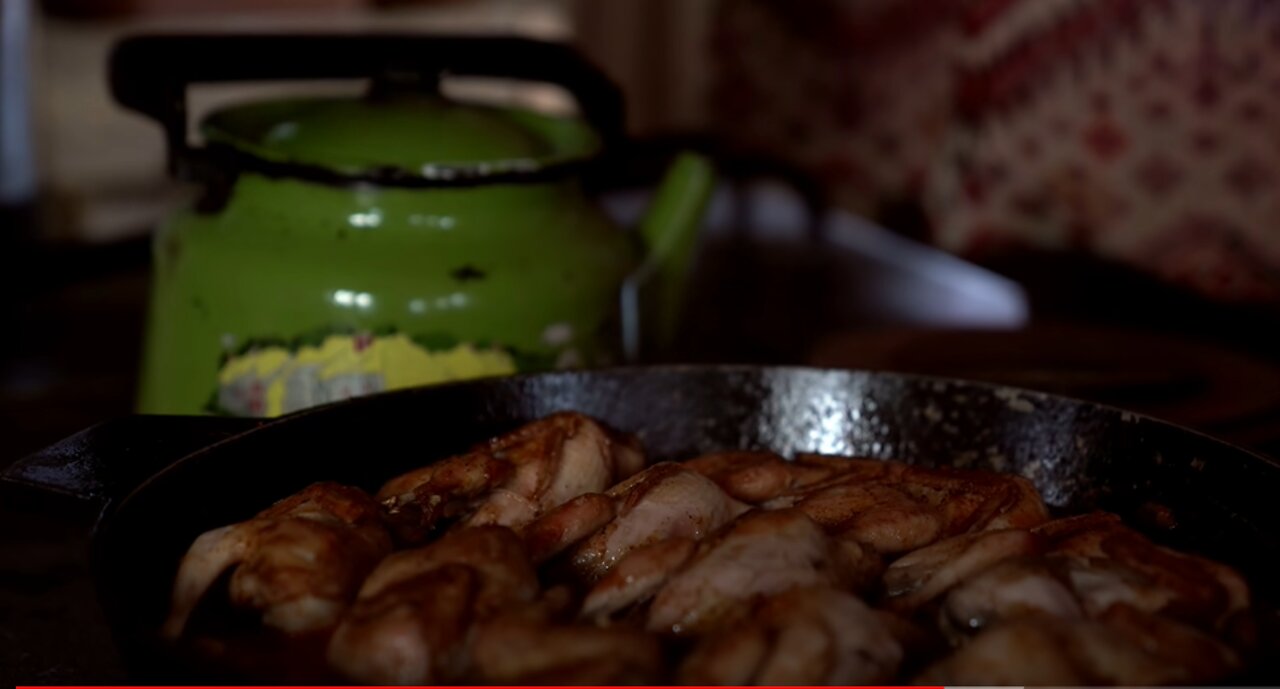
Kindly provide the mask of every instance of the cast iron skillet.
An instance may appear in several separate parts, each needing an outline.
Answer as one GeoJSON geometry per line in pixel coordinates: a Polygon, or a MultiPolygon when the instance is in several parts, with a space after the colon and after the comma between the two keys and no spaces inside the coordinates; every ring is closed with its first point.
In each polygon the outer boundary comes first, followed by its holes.
{"type": "MultiPolygon", "coordinates": [[[[457,452],[519,424],[559,410],[579,410],[641,437],[651,460],[678,460],[721,448],[760,448],[784,453],[818,452],[1017,472],[1033,480],[1055,511],[1074,512],[1098,507],[1116,511],[1163,543],[1214,557],[1242,569],[1262,600],[1273,600],[1280,575],[1280,535],[1275,514],[1280,497],[1280,464],[1186,429],[1114,409],[1032,392],[964,382],[882,373],[794,368],[729,367],[654,367],[531,375],[408,390],[326,406],[265,423],[218,419],[137,417],[124,428],[92,430],[9,469],[7,478],[84,495],[107,503],[93,542],[100,598],[128,668],[140,678],[166,681],[208,679],[158,649],[154,635],[164,614],[178,559],[199,532],[242,519],[314,481],[328,479],[375,489],[388,477],[457,452]],[[225,438],[184,457],[137,485],[137,478],[181,455],[183,443],[225,438]],[[1148,519],[1166,507],[1174,519],[1148,519]]],[[[1247,681],[1274,685],[1280,677],[1273,665],[1247,681]]]]}

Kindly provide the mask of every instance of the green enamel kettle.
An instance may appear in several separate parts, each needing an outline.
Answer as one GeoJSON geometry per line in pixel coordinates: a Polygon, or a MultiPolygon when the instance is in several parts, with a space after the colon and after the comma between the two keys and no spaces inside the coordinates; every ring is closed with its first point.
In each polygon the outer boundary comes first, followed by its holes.
{"type": "Polygon", "coordinates": [[[159,120],[166,133],[172,174],[199,187],[199,199],[163,222],[154,239],[154,272],[140,392],[141,412],[181,414],[208,412],[267,417],[371,392],[484,376],[621,362],[644,342],[655,344],[670,336],[693,243],[714,180],[709,162],[691,153],[675,159],[637,233],[618,229],[593,202],[583,183],[622,139],[624,103],[615,85],[564,45],[503,37],[438,37],[405,35],[179,36],[131,37],[117,46],[111,61],[112,90],[120,104],[159,120]],[[201,122],[202,143],[189,142],[185,91],[196,82],[367,79],[370,85],[363,97],[312,97],[249,103],[216,111],[201,122]],[[581,117],[569,118],[450,100],[439,91],[442,78],[495,77],[559,85],[575,98],[581,117]]]}

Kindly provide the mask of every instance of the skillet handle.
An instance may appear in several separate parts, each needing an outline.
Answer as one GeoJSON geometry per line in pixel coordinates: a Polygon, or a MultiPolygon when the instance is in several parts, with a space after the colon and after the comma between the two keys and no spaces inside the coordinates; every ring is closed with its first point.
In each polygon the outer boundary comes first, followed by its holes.
{"type": "Polygon", "coordinates": [[[135,415],[95,425],[18,461],[0,471],[0,481],[73,497],[102,508],[126,496],[150,477],[179,459],[205,446],[252,429],[266,421],[232,417],[135,415]]]}

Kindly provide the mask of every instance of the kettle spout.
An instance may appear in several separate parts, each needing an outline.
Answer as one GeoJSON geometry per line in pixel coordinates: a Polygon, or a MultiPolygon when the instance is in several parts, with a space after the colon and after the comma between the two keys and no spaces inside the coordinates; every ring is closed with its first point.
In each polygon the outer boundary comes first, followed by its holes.
{"type": "Polygon", "coordinates": [[[645,347],[663,348],[671,343],[678,325],[683,294],[689,275],[698,233],[715,183],[714,166],[704,155],[683,152],[673,162],[667,171],[640,226],[639,234],[645,250],[645,260],[626,282],[622,291],[623,349],[628,361],[635,362],[645,347]]]}

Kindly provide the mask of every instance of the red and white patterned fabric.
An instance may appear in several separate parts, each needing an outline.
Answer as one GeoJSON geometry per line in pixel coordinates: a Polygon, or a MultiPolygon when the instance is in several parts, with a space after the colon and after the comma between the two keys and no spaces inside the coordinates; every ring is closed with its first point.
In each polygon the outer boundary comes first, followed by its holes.
{"type": "Polygon", "coordinates": [[[1225,300],[1280,300],[1280,3],[1268,0],[805,0],[725,0],[722,5],[720,102],[733,135],[793,158],[822,178],[845,204],[869,213],[884,199],[911,197],[923,207],[938,245],[969,255],[1016,246],[1084,250],[1121,261],[1225,300]]]}
{"type": "Polygon", "coordinates": [[[905,196],[916,197],[923,189],[928,168],[945,140],[949,126],[954,78],[949,60],[961,36],[957,26],[958,6],[950,1],[914,0],[722,0],[716,28],[717,64],[713,101],[718,127],[749,148],[794,161],[821,178],[842,203],[864,213],[873,212],[879,203],[905,196]]]}

